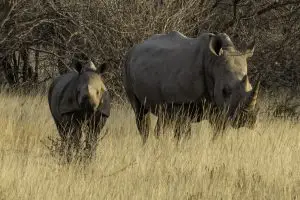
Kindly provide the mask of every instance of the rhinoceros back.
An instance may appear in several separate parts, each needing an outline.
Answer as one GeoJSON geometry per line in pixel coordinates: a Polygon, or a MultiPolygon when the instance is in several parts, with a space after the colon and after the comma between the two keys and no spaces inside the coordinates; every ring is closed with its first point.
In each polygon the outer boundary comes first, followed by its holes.
{"type": "Polygon", "coordinates": [[[140,44],[135,46],[132,50],[127,64],[129,68],[127,74],[127,84],[131,84],[133,92],[142,103],[146,100],[150,104],[159,104],[163,102],[189,102],[194,101],[201,97],[205,91],[204,84],[204,78],[202,62],[203,62],[203,54],[207,41],[205,40],[206,36],[202,38],[189,38],[177,32],[173,32],[163,35],[156,35],[140,44]]]}

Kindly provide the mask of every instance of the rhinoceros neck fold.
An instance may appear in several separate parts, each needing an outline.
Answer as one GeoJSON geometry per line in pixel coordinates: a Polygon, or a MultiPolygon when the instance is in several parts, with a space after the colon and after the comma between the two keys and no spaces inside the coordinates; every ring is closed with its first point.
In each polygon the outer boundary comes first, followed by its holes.
{"type": "MultiPolygon", "coordinates": [[[[212,56],[209,51],[208,44],[208,43],[204,45],[203,44],[202,51],[203,60],[202,58],[202,64],[204,75],[204,82],[205,92],[204,96],[207,100],[213,104],[215,104],[214,99],[214,85],[215,83],[214,78],[212,74],[212,70],[214,70],[209,66],[211,66],[210,63],[212,59],[211,56],[212,56]]],[[[208,42],[207,40],[206,42],[208,42]]]]}

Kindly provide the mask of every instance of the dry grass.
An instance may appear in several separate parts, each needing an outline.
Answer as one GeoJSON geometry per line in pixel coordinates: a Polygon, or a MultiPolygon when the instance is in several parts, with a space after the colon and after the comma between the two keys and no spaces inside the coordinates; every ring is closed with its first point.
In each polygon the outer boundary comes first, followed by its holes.
{"type": "Polygon", "coordinates": [[[191,140],[183,140],[178,146],[171,135],[165,135],[158,140],[151,136],[147,144],[143,147],[135,126],[132,113],[128,106],[114,106],[112,115],[105,127],[109,131],[107,136],[102,140],[98,147],[97,156],[89,165],[77,164],[60,164],[56,158],[50,155],[49,151],[41,141],[48,142],[47,136],[57,137],[57,133],[49,112],[46,98],[41,96],[33,97],[22,97],[0,94],[0,135],[0,199],[38,199],[173,199],[300,199],[300,125],[285,121],[262,119],[255,130],[241,129],[237,130],[229,129],[226,135],[213,142],[210,124],[205,121],[194,126],[191,140]]]}

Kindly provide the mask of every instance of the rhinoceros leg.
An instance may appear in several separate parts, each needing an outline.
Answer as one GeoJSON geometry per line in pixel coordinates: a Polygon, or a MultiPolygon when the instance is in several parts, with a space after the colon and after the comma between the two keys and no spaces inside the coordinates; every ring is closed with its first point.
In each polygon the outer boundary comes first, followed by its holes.
{"type": "Polygon", "coordinates": [[[144,107],[145,106],[140,106],[139,110],[141,110],[137,113],[136,114],[136,121],[137,127],[139,131],[142,138],[143,145],[144,144],[145,144],[147,140],[149,135],[150,119],[149,110],[144,107]]]}
{"type": "Polygon", "coordinates": [[[69,121],[58,122],[56,121],[57,128],[60,136],[62,140],[62,149],[61,149],[67,157],[68,161],[70,161],[72,152],[74,149],[76,154],[79,151],[81,134],[81,130],[77,123],[72,123],[71,120],[67,120],[69,121]]]}
{"type": "Polygon", "coordinates": [[[188,118],[184,116],[182,116],[182,118],[175,120],[174,137],[178,140],[183,136],[190,137],[191,135],[191,120],[188,118]]]}
{"type": "Polygon", "coordinates": [[[159,114],[157,120],[154,131],[155,132],[155,136],[158,138],[161,134],[164,134],[165,123],[164,120],[164,116],[160,115],[159,114]]]}
{"type": "Polygon", "coordinates": [[[132,91],[127,88],[125,88],[127,93],[128,98],[133,109],[135,114],[136,122],[137,127],[140,134],[141,135],[143,144],[145,144],[147,140],[149,135],[150,117],[151,116],[147,115],[149,113],[149,109],[145,108],[136,97],[133,93],[132,91]]]}
{"type": "Polygon", "coordinates": [[[100,133],[106,122],[107,118],[107,117],[101,115],[97,115],[99,116],[94,117],[89,121],[88,126],[89,127],[88,129],[86,141],[85,140],[86,145],[85,150],[86,148],[87,152],[88,157],[92,157],[95,156],[98,141],[98,137],[100,133]]]}
{"type": "Polygon", "coordinates": [[[187,136],[189,136],[191,132],[191,117],[189,111],[189,107],[187,108],[183,105],[175,105],[168,111],[170,120],[172,120],[174,123],[174,136],[178,141],[182,135],[187,136]]]}
{"type": "Polygon", "coordinates": [[[162,134],[164,134],[165,129],[168,124],[169,124],[170,120],[168,115],[163,108],[163,106],[159,106],[157,110],[157,112],[156,113],[156,109],[154,113],[157,115],[157,120],[154,131],[155,135],[157,138],[162,134]]]}
{"type": "Polygon", "coordinates": [[[215,113],[209,117],[209,121],[212,126],[213,134],[213,138],[211,139],[215,140],[218,136],[223,135],[225,131],[229,124],[229,122],[226,116],[222,113],[215,113]]]}

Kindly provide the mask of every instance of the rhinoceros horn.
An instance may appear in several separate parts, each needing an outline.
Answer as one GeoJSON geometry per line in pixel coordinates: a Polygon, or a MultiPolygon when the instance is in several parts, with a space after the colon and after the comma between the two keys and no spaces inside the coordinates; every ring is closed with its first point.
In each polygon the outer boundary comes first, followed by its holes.
{"type": "Polygon", "coordinates": [[[248,100],[246,102],[243,110],[247,112],[248,112],[254,109],[254,107],[255,107],[258,94],[260,85],[260,78],[258,78],[258,80],[255,85],[249,96],[248,100]]]}

